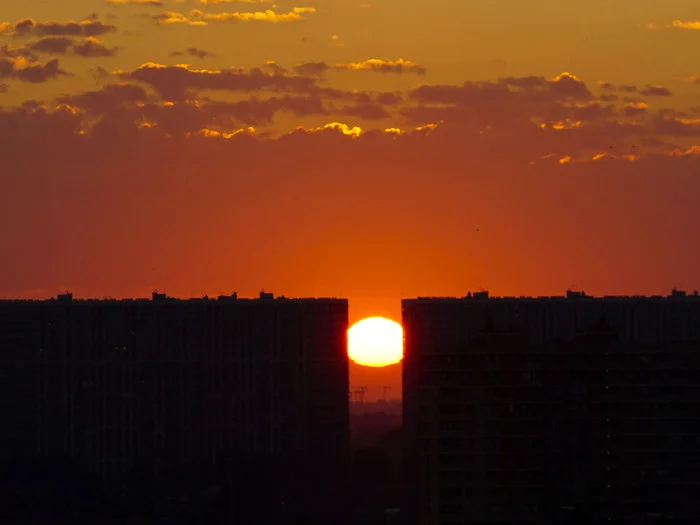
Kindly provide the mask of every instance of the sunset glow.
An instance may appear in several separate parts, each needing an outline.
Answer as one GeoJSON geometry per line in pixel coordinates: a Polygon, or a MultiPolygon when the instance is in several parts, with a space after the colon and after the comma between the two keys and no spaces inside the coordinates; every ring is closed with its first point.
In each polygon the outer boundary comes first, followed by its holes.
{"type": "MultiPolygon", "coordinates": [[[[554,0],[431,0],[283,1],[261,0],[17,0],[3,2],[0,14],[0,244],[8,254],[0,263],[0,296],[45,298],[70,289],[78,298],[148,296],[156,288],[181,298],[232,292],[253,297],[263,288],[288,297],[329,296],[348,298],[353,322],[375,314],[399,320],[401,296],[453,295],[484,288],[497,295],[549,295],[574,287],[592,294],[660,294],[674,287],[699,289],[700,246],[691,233],[700,230],[700,86],[698,6],[689,0],[588,1],[584,7],[554,0]]],[[[399,390],[400,366],[392,378],[376,379],[399,390]]],[[[352,381],[367,385],[372,379],[357,375],[352,381]]]]}
{"type": "Polygon", "coordinates": [[[399,323],[382,317],[370,317],[362,320],[354,324],[348,331],[348,355],[356,364],[373,367],[382,367],[399,363],[403,356],[403,329],[399,323]]]}

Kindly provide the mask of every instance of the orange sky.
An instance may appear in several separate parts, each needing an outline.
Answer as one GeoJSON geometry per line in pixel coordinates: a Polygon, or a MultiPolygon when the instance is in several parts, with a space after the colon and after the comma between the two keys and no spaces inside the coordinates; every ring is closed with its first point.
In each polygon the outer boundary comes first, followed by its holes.
{"type": "MultiPolygon", "coordinates": [[[[571,287],[591,293],[665,293],[673,287],[700,289],[697,198],[700,193],[700,69],[695,58],[700,41],[700,10],[696,0],[587,1],[585,7],[558,0],[431,0],[326,0],[293,2],[186,0],[103,1],[99,0],[16,0],[3,3],[0,29],[0,294],[46,297],[68,288],[78,296],[148,295],[155,287],[177,296],[229,293],[256,295],[261,289],[290,296],[343,295],[351,300],[351,321],[374,314],[400,319],[400,298],[421,295],[464,295],[468,290],[488,289],[494,294],[558,294],[571,287]]],[[[355,373],[353,384],[389,381],[355,373]]]]}

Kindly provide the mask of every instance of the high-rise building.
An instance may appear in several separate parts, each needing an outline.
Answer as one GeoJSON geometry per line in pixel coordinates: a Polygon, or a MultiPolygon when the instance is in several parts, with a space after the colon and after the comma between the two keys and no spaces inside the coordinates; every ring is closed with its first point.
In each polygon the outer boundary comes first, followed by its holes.
{"type": "Polygon", "coordinates": [[[151,300],[74,300],[69,293],[47,301],[0,301],[0,460],[37,457],[70,458],[103,481],[106,487],[119,487],[135,470],[155,476],[189,465],[216,465],[225,457],[266,457],[288,462],[309,460],[342,468],[349,454],[348,363],[346,336],[348,325],[348,302],[341,299],[289,299],[262,293],[259,299],[230,298],[177,300],[155,292],[151,300]]]}
{"type": "Polygon", "coordinates": [[[668,297],[591,297],[569,291],[565,297],[491,298],[486,291],[461,298],[421,298],[402,301],[406,352],[403,363],[404,423],[408,458],[416,483],[413,510],[420,524],[497,523],[541,523],[571,512],[603,522],[644,519],[657,513],[694,522],[700,520],[700,499],[696,497],[700,454],[700,297],[675,291],[668,297]]]}

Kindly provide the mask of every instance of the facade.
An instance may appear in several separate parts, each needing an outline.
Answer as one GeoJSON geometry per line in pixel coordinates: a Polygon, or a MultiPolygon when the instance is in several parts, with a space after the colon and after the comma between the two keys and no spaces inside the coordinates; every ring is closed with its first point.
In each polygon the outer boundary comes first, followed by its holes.
{"type": "Polygon", "coordinates": [[[485,291],[462,298],[422,298],[402,301],[405,340],[404,375],[404,424],[409,465],[418,484],[412,509],[421,524],[494,523],[544,523],[574,512],[595,522],[638,523],[657,513],[696,523],[700,517],[700,501],[696,496],[699,479],[695,466],[700,464],[700,297],[675,291],[669,297],[589,297],[582,293],[568,292],[566,297],[490,298],[485,291]]]}
{"type": "Polygon", "coordinates": [[[346,335],[348,324],[348,302],[340,299],[285,299],[262,293],[259,299],[240,299],[235,296],[212,299],[175,300],[156,293],[151,300],[75,300],[68,294],[46,301],[0,301],[0,461],[21,457],[61,457],[74,459],[107,486],[119,486],[134,470],[158,477],[185,465],[216,465],[224,457],[302,458],[311,454],[326,461],[343,463],[349,453],[348,370],[346,335]]]}

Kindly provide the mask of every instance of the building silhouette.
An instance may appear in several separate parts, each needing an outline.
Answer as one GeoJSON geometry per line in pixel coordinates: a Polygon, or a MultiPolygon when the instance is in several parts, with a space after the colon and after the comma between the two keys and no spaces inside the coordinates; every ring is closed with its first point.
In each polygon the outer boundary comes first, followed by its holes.
{"type": "Polygon", "coordinates": [[[666,297],[592,297],[569,291],[565,297],[490,298],[486,291],[461,298],[421,298],[402,301],[405,339],[404,376],[404,431],[408,466],[417,483],[407,506],[420,524],[497,523],[556,523],[564,519],[579,523],[644,523],[661,514],[682,522],[697,523],[700,518],[700,500],[697,495],[700,454],[700,297],[677,291],[666,297]]]}
{"type": "Polygon", "coordinates": [[[74,300],[69,293],[47,301],[0,301],[0,460],[4,464],[46,458],[69,460],[101,484],[105,493],[120,494],[137,479],[151,479],[149,487],[170,483],[181,473],[188,483],[207,468],[239,495],[253,486],[253,476],[273,478],[280,483],[284,476],[280,469],[297,469],[295,485],[304,486],[297,473],[310,470],[321,480],[324,472],[314,472],[315,465],[322,465],[327,476],[341,475],[349,456],[348,365],[346,346],[348,302],[341,299],[289,299],[262,293],[258,299],[229,297],[177,300],[155,292],[151,300],[74,300]],[[247,471],[248,481],[238,479],[247,471]]]}

